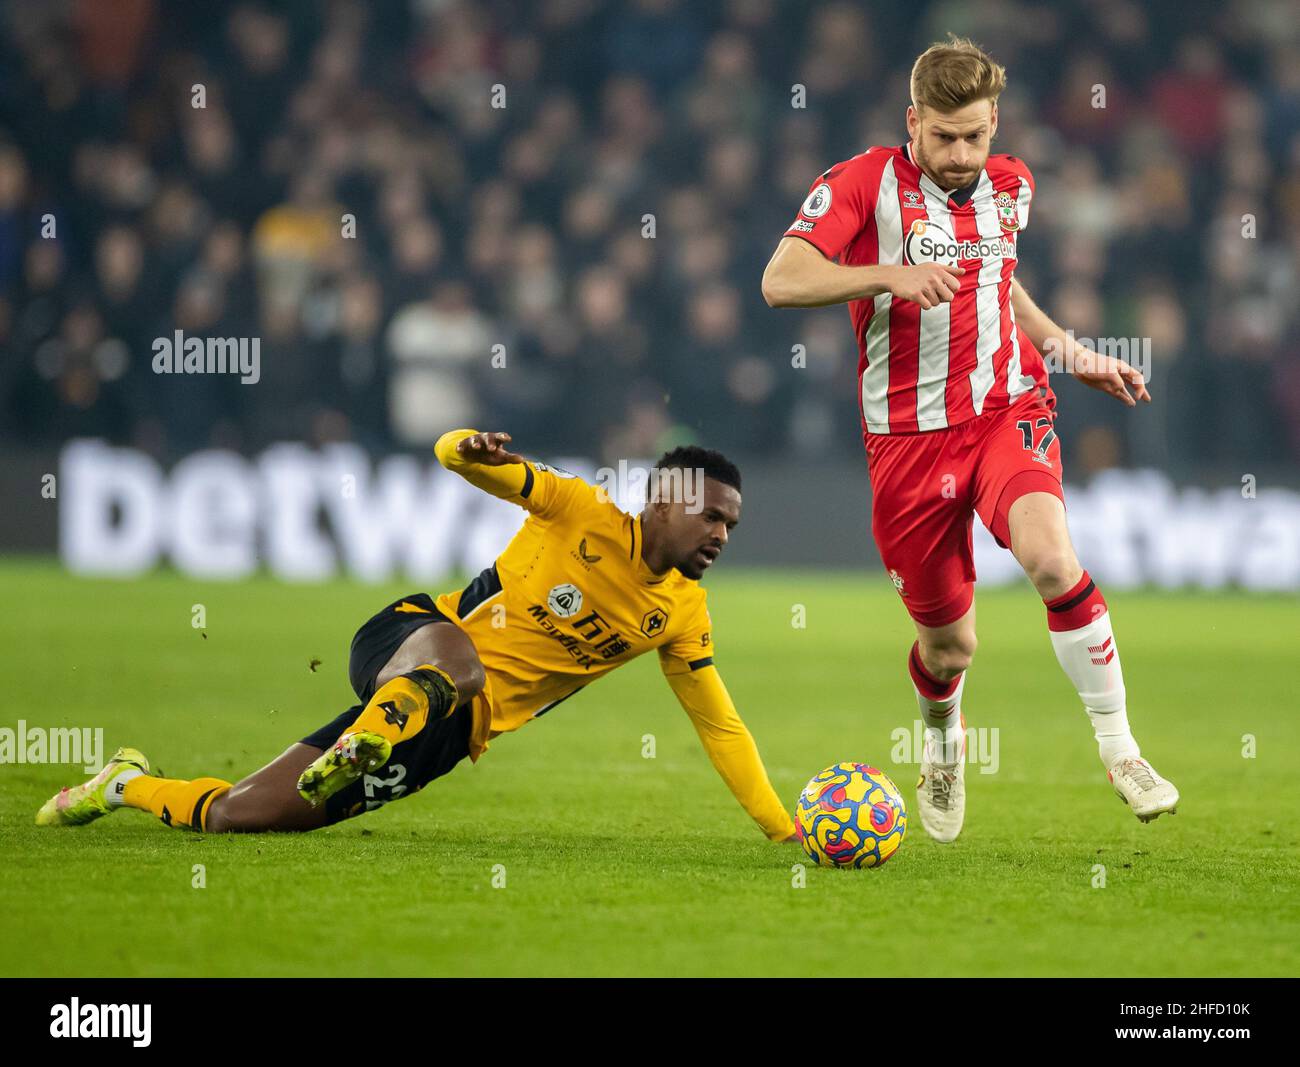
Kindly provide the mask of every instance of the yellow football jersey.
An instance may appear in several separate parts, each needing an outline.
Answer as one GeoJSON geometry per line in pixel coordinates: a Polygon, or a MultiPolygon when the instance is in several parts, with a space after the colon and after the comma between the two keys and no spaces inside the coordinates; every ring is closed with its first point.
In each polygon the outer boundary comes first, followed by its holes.
{"type": "Polygon", "coordinates": [[[712,664],[713,646],[704,588],[674,569],[664,576],[651,573],[641,556],[641,518],[624,513],[596,487],[575,476],[540,463],[478,469],[509,476],[519,491],[506,497],[529,511],[528,518],[496,562],[464,589],[437,597],[438,610],[458,621],[472,639],[493,685],[492,734],[515,730],[616,667],[648,651],[658,649],[667,673],[680,673],[712,664]]]}
{"type": "Polygon", "coordinates": [[[518,729],[617,667],[653,649],[657,651],[663,671],[727,784],[769,835],[778,839],[794,831],[788,814],[773,792],[748,731],[740,720],[713,665],[713,640],[704,587],[674,569],[662,576],[652,572],[642,558],[641,518],[624,513],[598,488],[569,473],[537,462],[491,466],[470,462],[456,452],[456,443],[478,431],[456,430],[442,436],[435,448],[440,463],[489,493],[522,506],[529,513],[524,524],[495,562],[462,590],[442,594],[435,602],[439,610],[468,633],[484,666],[488,684],[476,702],[471,754],[476,760],[491,737],[518,729]]]}

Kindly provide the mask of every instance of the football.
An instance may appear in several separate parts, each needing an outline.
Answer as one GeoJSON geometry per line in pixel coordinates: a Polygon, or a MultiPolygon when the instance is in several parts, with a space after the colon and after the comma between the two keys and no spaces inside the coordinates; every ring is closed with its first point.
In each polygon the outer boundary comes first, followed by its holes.
{"type": "Polygon", "coordinates": [[[795,813],[796,831],[805,853],[819,865],[861,868],[879,867],[899,850],[906,833],[906,810],[902,796],[893,782],[884,772],[870,765],[846,762],[829,767],[812,778],[799,797],[795,813]]]}

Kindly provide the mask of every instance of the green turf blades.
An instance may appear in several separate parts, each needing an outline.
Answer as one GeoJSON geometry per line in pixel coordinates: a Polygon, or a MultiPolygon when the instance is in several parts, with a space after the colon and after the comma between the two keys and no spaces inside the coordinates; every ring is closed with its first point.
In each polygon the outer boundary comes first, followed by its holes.
{"type": "MultiPolygon", "coordinates": [[[[966,689],[969,726],[1000,728],[998,773],[968,765],[968,821],[959,841],[940,847],[915,831],[881,871],[816,870],[797,847],[768,844],[719,780],[650,656],[620,671],[424,790],[361,819],[305,836],[174,834],[139,812],[122,812],[86,833],[50,834],[30,825],[34,808],[70,778],[71,766],[0,766],[0,888],[4,901],[0,974],[221,974],[670,974],[1283,975],[1300,971],[1297,752],[1300,724],[1277,690],[1277,667],[1291,658],[1300,609],[1292,598],[1131,593],[1106,588],[1124,658],[1133,728],[1147,755],[1183,792],[1178,817],[1143,826],[1112,796],[1084,714],[1050,652],[1041,604],[1027,588],[978,593],[981,645],[966,689]]],[[[356,701],[345,680],[348,643],[358,624],[407,586],[206,584],[164,574],[133,582],[72,580],[52,565],[0,565],[0,588],[23,613],[0,618],[9,663],[8,702],[34,725],[103,726],[106,751],[130,740],[177,774],[239,778],[356,701]],[[207,641],[188,624],[194,603],[207,606],[207,641]],[[49,706],[52,680],[65,710],[49,706]],[[69,626],[68,604],[87,609],[69,626]]],[[[910,730],[916,711],[904,664],[912,632],[891,585],[847,574],[750,574],[721,570],[707,579],[721,671],[765,758],[778,793],[791,804],[812,773],[843,758],[875,761],[914,800],[912,768],[893,762],[893,729],[910,730]],[[791,627],[792,606],[803,605],[807,627],[791,627]]]]}

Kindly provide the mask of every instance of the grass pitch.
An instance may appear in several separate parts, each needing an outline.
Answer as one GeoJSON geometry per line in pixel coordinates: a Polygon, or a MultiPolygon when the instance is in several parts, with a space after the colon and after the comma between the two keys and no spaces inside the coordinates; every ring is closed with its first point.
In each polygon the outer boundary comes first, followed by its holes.
{"type": "MultiPolygon", "coordinates": [[[[927,839],[914,813],[915,766],[893,763],[895,728],[911,731],[916,713],[905,664],[911,629],[890,585],[857,575],[732,572],[725,565],[708,579],[720,669],[758,743],[778,792],[791,804],[812,774],[839,760],[875,761],[897,780],[909,805],[909,833],[899,854],[879,871],[808,870],[799,888],[800,848],[767,843],[714,773],[651,655],[622,669],[415,796],[359,819],[308,835],[206,836],[166,829],[149,816],[125,810],[82,830],[37,830],[34,811],[56,788],[85,778],[78,767],[0,765],[0,973],[7,975],[1292,975],[1300,971],[1300,790],[1296,775],[1300,722],[1289,687],[1300,615],[1295,599],[1191,594],[1110,593],[1128,686],[1130,717],[1144,752],[1183,792],[1178,815],[1141,826],[1106,785],[1087,719],[1053,657],[1040,603],[1028,587],[978,594],[981,646],[965,690],[968,725],[999,729],[998,772],[968,767],[968,817],[961,839],[944,847],[927,839]],[[805,606],[806,627],[792,627],[795,605],[805,606]]],[[[239,778],[354,702],[346,678],[347,645],[357,626],[408,586],[205,584],[165,573],[133,582],[77,580],[45,561],[0,564],[5,705],[0,725],[103,727],[105,756],[121,743],[141,747],[169,776],[239,778]],[[191,627],[193,605],[205,607],[206,629],[191,627]]]]}

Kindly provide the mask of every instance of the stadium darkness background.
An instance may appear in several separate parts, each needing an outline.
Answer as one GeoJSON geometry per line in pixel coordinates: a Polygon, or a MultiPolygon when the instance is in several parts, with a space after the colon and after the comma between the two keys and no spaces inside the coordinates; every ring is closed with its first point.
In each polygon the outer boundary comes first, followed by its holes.
{"type": "Polygon", "coordinates": [[[1074,479],[1111,465],[1156,466],[1194,478],[1257,469],[1262,456],[1284,469],[1300,455],[1300,346],[1295,295],[1300,254],[1300,15],[1294,2],[881,4],[548,0],[533,4],[424,2],[187,4],[134,0],[74,0],[0,5],[0,436],[33,447],[93,434],[171,460],[208,445],[253,452],[276,440],[355,440],[377,452],[425,448],[451,426],[508,429],[529,453],[581,453],[606,462],[696,441],[735,455],[860,453],[852,332],[844,307],[794,313],[768,310],[758,292],[761,269],[818,173],[873,144],[902,144],[912,59],[947,30],[972,36],[1009,70],[995,149],[1025,157],[1039,186],[1017,276],[1051,315],[1080,336],[1150,336],[1156,404],[1134,414],[1076,383],[1058,383],[1068,471],[1074,479]],[[179,328],[192,335],[261,337],[262,381],[153,375],[151,341],[179,328]],[[356,240],[339,239],[343,213],[356,215],[356,240]],[[56,241],[39,237],[45,212],[59,220],[56,241]],[[791,369],[793,344],[807,346],[807,369],[791,369]],[[807,108],[791,108],[793,84],[807,86],[807,108]],[[1257,216],[1258,237],[1241,238],[1244,214],[1257,216]],[[494,344],[505,345],[507,369],[490,367],[494,344]],[[192,85],[206,87],[206,109],[191,108],[192,85]],[[1105,85],[1106,108],[1090,107],[1092,85],[1105,85]],[[490,107],[492,85],[505,86],[506,108],[490,107]],[[656,239],[640,236],[645,214],[655,215],[656,239]]]}

